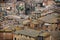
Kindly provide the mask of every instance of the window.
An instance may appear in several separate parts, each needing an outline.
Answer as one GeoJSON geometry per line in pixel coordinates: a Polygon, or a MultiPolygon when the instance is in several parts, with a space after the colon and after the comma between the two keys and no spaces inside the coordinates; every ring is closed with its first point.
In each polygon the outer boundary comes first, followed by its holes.
{"type": "Polygon", "coordinates": [[[3,0],[3,2],[7,2],[9,0],[3,0]]]}
{"type": "Polygon", "coordinates": [[[21,0],[16,0],[19,1],[23,1],[21,0]]]}
{"type": "Polygon", "coordinates": [[[53,0],[57,3],[60,3],[60,0],[53,0]]]}
{"type": "Polygon", "coordinates": [[[60,0],[54,0],[56,1],[60,1],[60,0]]]}
{"type": "Polygon", "coordinates": [[[0,2],[6,2],[10,0],[8,0],[0,0],[0,2]]]}
{"type": "Polygon", "coordinates": [[[2,0],[0,0],[0,3],[4,1],[2,0]]]}
{"type": "Polygon", "coordinates": [[[16,39],[17,38],[13,39],[16,40],[16,39]]]}
{"type": "Polygon", "coordinates": [[[38,36],[38,40],[43,40],[43,36],[38,36]]]}

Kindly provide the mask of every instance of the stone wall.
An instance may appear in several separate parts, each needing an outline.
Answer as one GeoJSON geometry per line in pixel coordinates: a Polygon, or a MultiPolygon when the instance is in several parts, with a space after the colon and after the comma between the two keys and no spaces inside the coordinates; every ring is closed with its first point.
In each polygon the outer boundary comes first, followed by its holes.
{"type": "Polygon", "coordinates": [[[54,31],[52,32],[51,33],[51,37],[52,39],[50,40],[60,40],[60,31],[54,31]]]}

